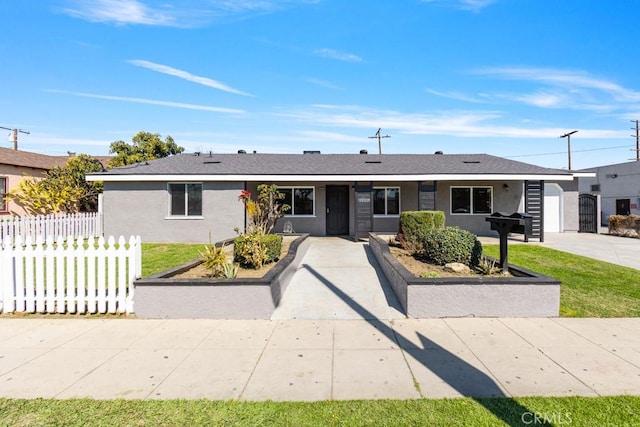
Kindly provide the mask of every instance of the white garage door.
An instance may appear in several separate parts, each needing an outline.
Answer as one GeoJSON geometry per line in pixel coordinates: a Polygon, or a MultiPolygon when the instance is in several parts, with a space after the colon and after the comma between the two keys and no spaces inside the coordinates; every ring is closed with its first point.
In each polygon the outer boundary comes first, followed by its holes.
{"type": "Polygon", "coordinates": [[[562,203],[561,203],[563,191],[557,184],[545,183],[544,212],[544,232],[563,232],[561,225],[562,221],[562,203]]]}

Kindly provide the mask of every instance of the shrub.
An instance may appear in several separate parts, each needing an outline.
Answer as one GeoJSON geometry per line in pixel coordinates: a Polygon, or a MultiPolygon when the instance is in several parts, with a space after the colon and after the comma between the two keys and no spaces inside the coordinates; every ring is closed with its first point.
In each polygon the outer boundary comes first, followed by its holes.
{"type": "Polygon", "coordinates": [[[444,227],[446,228],[428,230],[424,235],[422,242],[423,249],[420,253],[428,260],[438,265],[444,265],[448,263],[455,262],[462,263],[471,267],[478,265],[482,254],[482,247],[476,236],[468,231],[460,229],[456,227],[444,227]]]}
{"type": "Polygon", "coordinates": [[[204,266],[210,270],[213,277],[219,277],[223,275],[224,266],[227,262],[227,256],[226,249],[224,244],[217,247],[211,244],[206,246],[205,247],[205,252],[200,254],[204,266]]]}
{"type": "Polygon", "coordinates": [[[422,243],[426,232],[432,229],[443,229],[445,222],[445,215],[443,211],[405,211],[400,214],[399,225],[399,232],[397,238],[405,249],[414,254],[423,251],[422,243]]]}
{"type": "Polygon", "coordinates": [[[638,237],[640,234],[640,216],[638,215],[632,214],[627,216],[619,215],[613,215],[609,217],[609,232],[610,234],[626,236],[633,237],[638,237]]]}
{"type": "Polygon", "coordinates": [[[244,234],[240,235],[234,239],[234,260],[239,263],[245,266],[257,269],[262,267],[266,263],[274,261],[279,258],[282,246],[282,236],[273,234],[263,234],[255,232],[250,234],[244,234]]]}

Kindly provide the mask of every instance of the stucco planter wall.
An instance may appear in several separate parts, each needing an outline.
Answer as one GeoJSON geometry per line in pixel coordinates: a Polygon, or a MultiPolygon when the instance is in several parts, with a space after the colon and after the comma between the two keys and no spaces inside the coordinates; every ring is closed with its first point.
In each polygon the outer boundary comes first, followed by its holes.
{"type": "Polygon", "coordinates": [[[201,261],[193,261],[175,268],[135,281],[134,308],[136,316],[144,318],[203,318],[226,319],[269,319],[297,268],[309,245],[308,234],[304,234],[292,242],[287,253],[263,278],[249,279],[218,279],[208,278],[186,279],[176,279],[171,277],[198,265],[201,261]]]}
{"type": "Polygon", "coordinates": [[[417,278],[410,272],[391,254],[387,242],[372,232],[369,237],[369,245],[408,317],[415,318],[466,317],[555,317],[559,316],[560,290],[560,281],[510,264],[509,271],[516,277],[499,277],[487,276],[456,278],[417,278]]]}

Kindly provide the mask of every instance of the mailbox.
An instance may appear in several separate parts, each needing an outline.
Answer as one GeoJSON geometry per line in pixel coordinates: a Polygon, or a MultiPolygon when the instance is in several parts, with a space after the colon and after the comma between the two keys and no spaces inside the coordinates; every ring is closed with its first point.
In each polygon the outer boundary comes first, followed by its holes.
{"type": "Polygon", "coordinates": [[[500,237],[500,264],[503,272],[508,272],[508,254],[507,237],[510,233],[523,234],[526,236],[532,235],[532,215],[525,213],[519,213],[507,214],[500,212],[495,212],[485,220],[491,223],[491,229],[497,231],[500,237]]]}

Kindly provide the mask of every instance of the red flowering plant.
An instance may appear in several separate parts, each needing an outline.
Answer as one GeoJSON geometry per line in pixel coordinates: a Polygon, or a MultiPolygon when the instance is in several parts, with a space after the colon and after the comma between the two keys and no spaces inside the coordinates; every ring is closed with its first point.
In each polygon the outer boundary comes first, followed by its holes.
{"type": "Polygon", "coordinates": [[[247,227],[247,233],[269,234],[272,230],[279,219],[283,217],[285,212],[289,210],[290,206],[279,202],[286,196],[279,192],[276,185],[260,184],[257,188],[257,200],[252,200],[250,191],[242,190],[238,198],[245,206],[249,220],[247,227]]]}

